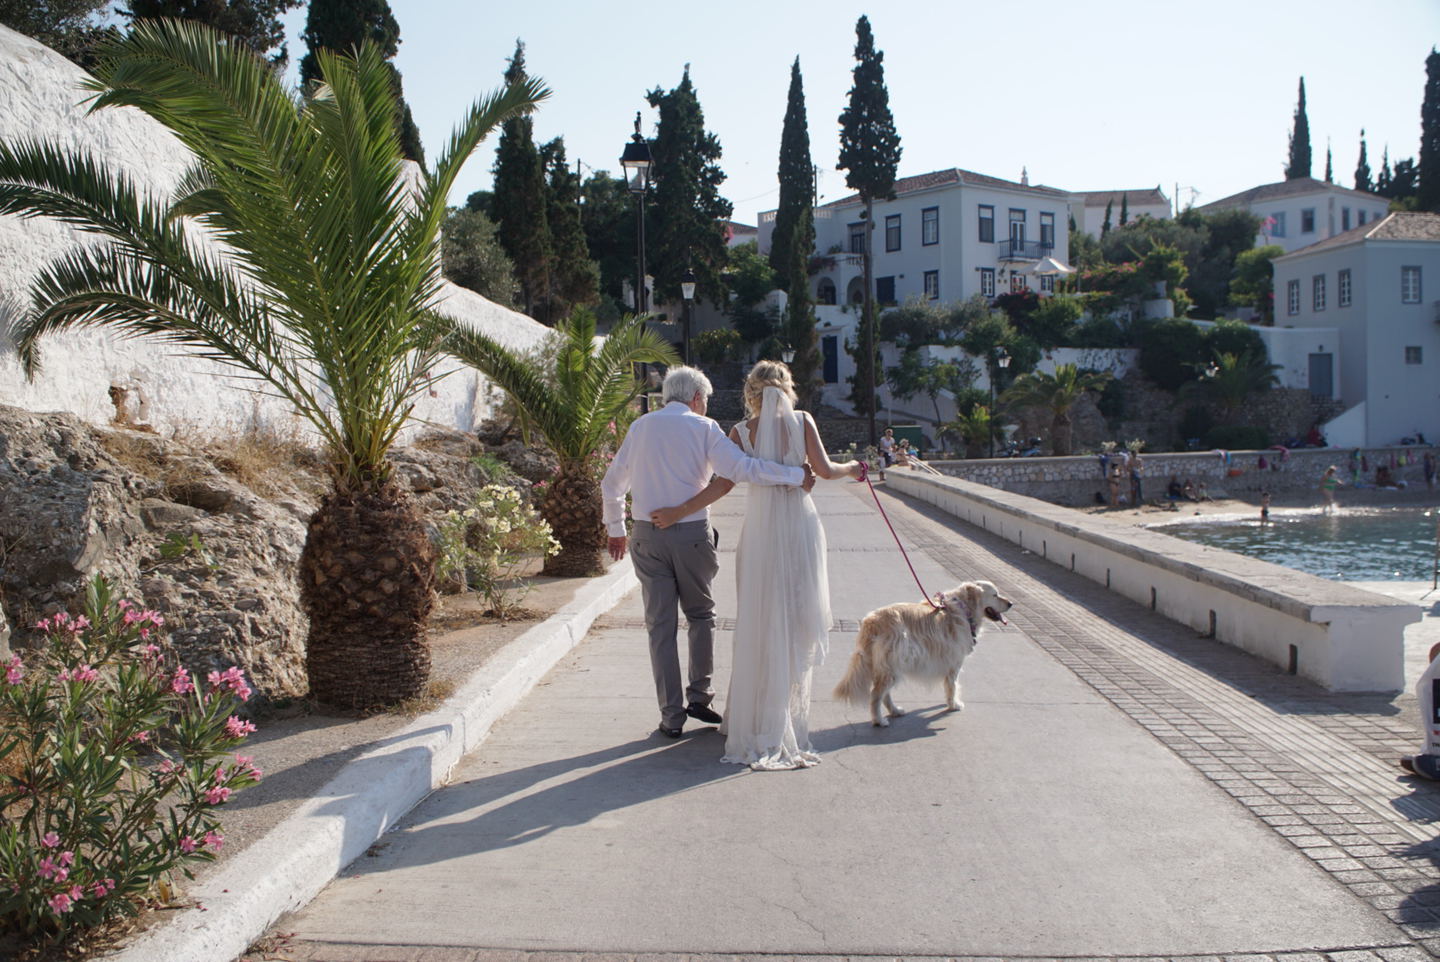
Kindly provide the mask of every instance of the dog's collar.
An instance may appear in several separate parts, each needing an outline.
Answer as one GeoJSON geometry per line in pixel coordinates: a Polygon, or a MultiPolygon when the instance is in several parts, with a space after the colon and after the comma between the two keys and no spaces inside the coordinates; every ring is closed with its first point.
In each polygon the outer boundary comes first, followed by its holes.
{"type": "MultiPolygon", "coordinates": [[[[978,643],[978,638],[979,622],[976,613],[972,611],[968,604],[960,603],[957,605],[963,613],[971,632],[972,642],[978,643]]],[[[952,606],[942,604],[940,609],[949,611],[952,606]]]]}

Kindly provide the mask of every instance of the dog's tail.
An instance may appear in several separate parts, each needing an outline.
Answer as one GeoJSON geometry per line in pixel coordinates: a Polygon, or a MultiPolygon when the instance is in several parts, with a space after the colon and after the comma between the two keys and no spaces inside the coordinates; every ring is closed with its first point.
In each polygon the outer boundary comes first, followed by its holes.
{"type": "Polygon", "coordinates": [[[862,704],[868,702],[871,688],[870,673],[864,652],[858,648],[851,656],[846,673],[834,690],[834,697],[838,700],[854,704],[862,704]]]}

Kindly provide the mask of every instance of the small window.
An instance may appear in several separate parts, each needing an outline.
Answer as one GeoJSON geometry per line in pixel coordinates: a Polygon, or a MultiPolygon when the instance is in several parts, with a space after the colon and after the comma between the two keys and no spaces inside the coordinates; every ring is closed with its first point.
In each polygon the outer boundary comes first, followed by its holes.
{"type": "Polygon", "coordinates": [[[1282,238],[1286,237],[1286,214],[1283,212],[1275,212],[1270,218],[1272,225],[1270,232],[1271,237],[1278,237],[1282,238]]]}
{"type": "Polygon", "coordinates": [[[875,281],[876,285],[876,300],[882,304],[896,304],[895,286],[895,276],[890,276],[877,277],[875,281]]]}
{"type": "Polygon", "coordinates": [[[1422,299],[1422,285],[1421,268],[1417,266],[1402,266],[1401,287],[1402,303],[1420,303],[1422,299]]]}
{"type": "Polygon", "coordinates": [[[1326,284],[1326,275],[1315,275],[1312,279],[1312,310],[1316,312],[1324,311],[1326,308],[1327,297],[1326,284]]]}
{"type": "Polygon", "coordinates": [[[1040,291],[1047,293],[1054,293],[1055,287],[1055,276],[1049,274],[1040,276],[1040,291]]]}
{"type": "Polygon", "coordinates": [[[836,305],[837,291],[835,283],[831,278],[826,277],[819,280],[817,287],[816,299],[818,304],[825,305],[836,305]]]}
{"type": "Polygon", "coordinates": [[[1418,365],[1423,363],[1422,358],[1422,346],[1406,346],[1404,350],[1405,362],[1408,365],[1418,365]]]}
{"type": "Polygon", "coordinates": [[[1352,277],[1350,269],[1341,269],[1337,275],[1337,292],[1338,306],[1343,308],[1351,306],[1352,298],[1352,277]]]}
{"type": "Polygon", "coordinates": [[[1363,225],[1367,223],[1367,210],[1361,209],[1357,211],[1358,217],[1358,225],[1363,225]]]}
{"type": "Polygon", "coordinates": [[[864,254],[866,245],[865,222],[850,223],[849,227],[849,252],[853,254],[864,254]]]}
{"type": "Polygon", "coordinates": [[[1342,207],[1342,231],[1348,231],[1351,227],[1351,209],[1347,207],[1342,207]]]}
{"type": "Polygon", "coordinates": [[[993,242],[995,226],[995,208],[991,205],[979,205],[979,241],[984,242],[993,242]]]}
{"type": "Polygon", "coordinates": [[[1290,280],[1287,284],[1287,311],[1289,315],[1298,315],[1300,311],[1300,284],[1299,280],[1290,280]]]}
{"type": "Polygon", "coordinates": [[[1055,216],[1053,212],[1041,212],[1039,215],[1040,243],[1043,248],[1053,249],[1055,245],[1055,216]]]}
{"type": "Polygon", "coordinates": [[[1010,289],[1011,293],[1022,293],[1028,290],[1027,276],[1016,271],[1012,271],[1010,277],[1010,289]]]}
{"type": "Polygon", "coordinates": [[[924,286],[924,295],[926,299],[933,300],[939,300],[939,274],[938,270],[930,270],[924,272],[923,282],[924,286]]]}
{"type": "Polygon", "coordinates": [[[922,209],[922,245],[928,246],[938,244],[939,240],[939,207],[934,207],[922,209]]]}
{"type": "Polygon", "coordinates": [[[980,292],[983,296],[993,298],[996,292],[995,282],[996,280],[996,273],[994,268],[980,268],[980,292]]]}
{"type": "Polygon", "coordinates": [[[1311,209],[1303,209],[1301,212],[1301,234],[1315,232],[1315,211],[1312,207],[1311,209]]]}
{"type": "Polygon", "coordinates": [[[885,221],[885,248],[887,252],[900,251],[902,246],[901,229],[901,215],[887,215],[885,221]]]}

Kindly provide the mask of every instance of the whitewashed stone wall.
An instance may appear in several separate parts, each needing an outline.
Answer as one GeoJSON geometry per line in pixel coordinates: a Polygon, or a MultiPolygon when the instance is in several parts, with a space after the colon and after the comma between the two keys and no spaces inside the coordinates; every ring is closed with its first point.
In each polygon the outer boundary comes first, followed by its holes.
{"type": "MultiPolygon", "coordinates": [[[[253,383],[230,378],[222,365],[179,354],[174,348],[151,340],[124,340],[102,331],[80,331],[48,338],[43,344],[43,371],[33,382],[24,379],[9,331],[39,269],[80,241],[69,227],[44,219],[25,220],[0,216],[0,402],[35,411],[69,411],[97,424],[111,421],[116,415],[111,388],[126,390],[129,417],[165,431],[217,432],[258,423],[286,429],[295,421],[284,402],[253,391],[253,383]]],[[[88,114],[80,84],[86,75],[80,68],[40,43],[0,25],[0,141],[43,140],[67,149],[85,149],[131,177],[142,190],[164,197],[189,164],[189,152],[154,120],[131,108],[112,108],[88,114]]],[[[509,346],[525,348],[539,343],[547,329],[528,317],[495,304],[474,293],[447,283],[437,305],[440,312],[472,325],[509,346]]],[[[417,403],[415,431],[428,422],[465,430],[488,412],[492,401],[483,379],[471,370],[456,370],[417,403]]]]}

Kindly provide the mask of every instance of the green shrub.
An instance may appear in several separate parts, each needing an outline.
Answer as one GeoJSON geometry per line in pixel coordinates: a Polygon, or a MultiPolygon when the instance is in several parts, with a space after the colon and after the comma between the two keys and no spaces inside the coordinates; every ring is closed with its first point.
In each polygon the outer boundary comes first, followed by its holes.
{"type": "Polygon", "coordinates": [[[1187,408],[1183,413],[1178,427],[1181,435],[1179,449],[1183,450],[1189,447],[1189,442],[1193,440],[1198,445],[1204,442],[1215,423],[1214,416],[1207,407],[1196,405],[1187,408]]]}
{"type": "Polygon", "coordinates": [[[189,877],[188,862],[213,860],[223,841],[215,811],[232,793],[256,782],[261,774],[246,756],[227,756],[255,727],[234,714],[252,692],[238,668],[211,673],[203,684],[163,653],[157,643],[164,618],[125,601],[113,602],[109,582],[98,576],[88,585],[84,613],[76,618],[62,612],[36,625],[45,635],[44,647],[25,665],[17,654],[6,666],[0,699],[0,811],[0,917],[10,929],[36,939],[60,939],[72,931],[135,913],[179,865],[189,877]]]}
{"type": "Polygon", "coordinates": [[[471,506],[461,511],[449,511],[439,521],[439,556],[437,560],[437,574],[442,581],[459,582],[480,591],[493,614],[502,619],[514,612],[528,591],[529,583],[513,584],[513,575],[523,561],[536,555],[548,557],[558,552],[561,546],[554,538],[549,524],[529,505],[524,503],[515,488],[499,485],[487,485],[477,493],[471,506]]]}
{"type": "Polygon", "coordinates": [[[1208,448],[1218,448],[1228,450],[1262,450],[1270,447],[1271,442],[1268,431],[1260,427],[1237,425],[1222,425],[1213,428],[1204,435],[1204,446],[1208,448]]]}
{"type": "Polygon", "coordinates": [[[703,331],[692,337],[692,350],[697,361],[702,364],[717,364],[737,358],[742,345],[741,333],[732,328],[722,328],[703,331]]]}
{"type": "Polygon", "coordinates": [[[1159,387],[1168,391],[1176,391],[1184,384],[1195,379],[1194,367],[1195,359],[1205,357],[1205,334],[1201,328],[1189,321],[1177,318],[1145,323],[1139,326],[1138,337],[1140,352],[1139,364],[1143,372],[1159,387]]]}

